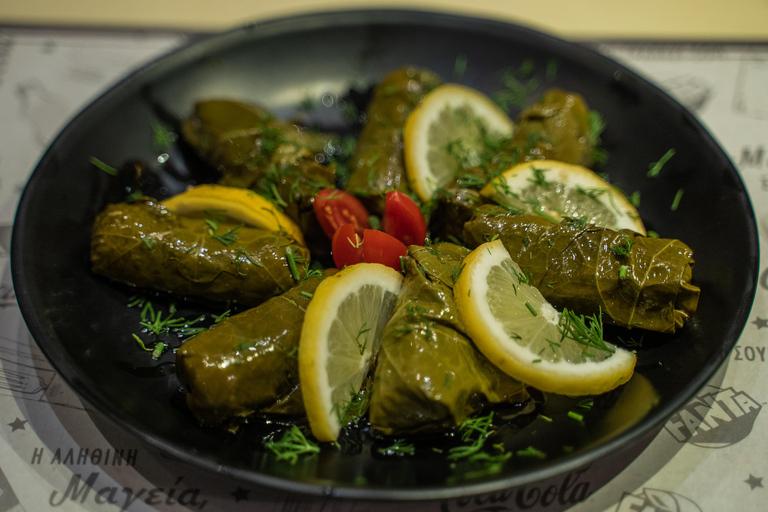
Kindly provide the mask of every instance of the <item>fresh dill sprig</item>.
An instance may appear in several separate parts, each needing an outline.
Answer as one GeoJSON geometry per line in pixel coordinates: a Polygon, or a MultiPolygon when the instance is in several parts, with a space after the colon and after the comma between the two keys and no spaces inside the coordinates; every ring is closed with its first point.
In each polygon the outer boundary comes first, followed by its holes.
{"type": "Polygon", "coordinates": [[[626,235],[622,235],[623,241],[611,247],[612,251],[616,257],[626,257],[630,256],[631,247],[635,244],[635,241],[630,239],[626,235]]]}
{"type": "Polygon", "coordinates": [[[586,357],[595,357],[595,353],[590,351],[590,349],[598,350],[611,353],[616,352],[606,344],[603,338],[603,327],[601,313],[587,317],[583,315],[578,315],[572,311],[565,308],[562,313],[559,325],[560,332],[564,336],[572,339],[583,346],[582,355],[586,357]]]}
{"type": "Polygon", "coordinates": [[[320,448],[313,442],[308,439],[297,425],[292,425],[291,428],[284,433],[280,440],[265,443],[265,447],[276,455],[278,461],[286,461],[293,465],[297,462],[300,456],[307,455],[313,455],[320,452],[320,448]]]}
{"type": "Polygon", "coordinates": [[[212,238],[227,246],[232,245],[239,239],[239,231],[245,224],[241,224],[236,226],[222,235],[212,235],[212,238]]]}

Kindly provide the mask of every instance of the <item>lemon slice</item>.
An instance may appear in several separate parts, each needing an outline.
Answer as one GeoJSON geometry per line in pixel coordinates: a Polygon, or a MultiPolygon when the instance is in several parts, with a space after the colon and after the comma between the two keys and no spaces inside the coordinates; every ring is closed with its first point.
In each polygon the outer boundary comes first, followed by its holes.
{"type": "Polygon", "coordinates": [[[476,90],[456,84],[445,84],[432,90],[407,118],[403,134],[405,167],[410,186],[423,201],[430,200],[435,190],[449,182],[463,169],[480,165],[486,137],[499,139],[512,136],[513,124],[509,116],[488,97],[476,90]]]}
{"type": "Polygon", "coordinates": [[[465,266],[454,287],[454,294],[458,310],[465,323],[467,332],[481,352],[493,363],[510,376],[543,391],[575,396],[605,393],[628,381],[634,370],[636,357],[633,353],[604,342],[593,341],[586,343],[565,326],[564,317],[547,302],[536,288],[527,283],[526,276],[511,258],[501,241],[497,240],[480,246],[466,257],[465,266]]]}
{"type": "Polygon", "coordinates": [[[297,224],[289,217],[283,213],[272,203],[249,189],[210,184],[204,184],[192,187],[183,192],[164,201],[164,205],[168,210],[180,215],[188,216],[213,212],[224,215],[250,226],[271,231],[284,231],[301,245],[305,245],[303,234],[297,224]]]}
{"type": "Polygon", "coordinates": [[[564,218],[576,218],[587,217],[588,223],[616,230],[627,229],[646,235],[645,228],[636,209],[622,193],[594,172],[584,167],[551,160],[538,160],[519,164],[506,171],[481,190],[481,195],[503,204],[507,204],[527,211],[546,214],[559,221],[564,218]]]}
{"type": "Polygon", "coordinates": [[[305,408],[313,435],[320,441],[335,441],[342,425],[340,420],[350,399],[350,390],[359,391],[369,370],[372,355],[377,351],[382,330],[392,315],[403,278],[397,271],[378,263],[360,263],[346,268],[334,276],[326,278],[317,288],[307,310],[302,328],[299,346],[299,374],[305,408]]]}

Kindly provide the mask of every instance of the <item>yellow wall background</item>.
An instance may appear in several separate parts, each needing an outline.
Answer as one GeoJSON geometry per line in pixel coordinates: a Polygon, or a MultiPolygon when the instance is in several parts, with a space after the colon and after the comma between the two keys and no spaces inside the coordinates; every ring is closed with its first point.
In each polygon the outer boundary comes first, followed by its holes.
{"type": "Polygon", "coordinates": [[[372,7],[413,8],[460,13],[521,23],[570,39],[616,38],[625,39],[749,41],[768,41],[768,0],[419,0],[378,2],[356,0],[128,0],[0,0],[0,24],[23,25],[48,25],[151,28],[214,31],[227,29],[247,22],[305,12],[346,8],[368,8],[372,7]]]}

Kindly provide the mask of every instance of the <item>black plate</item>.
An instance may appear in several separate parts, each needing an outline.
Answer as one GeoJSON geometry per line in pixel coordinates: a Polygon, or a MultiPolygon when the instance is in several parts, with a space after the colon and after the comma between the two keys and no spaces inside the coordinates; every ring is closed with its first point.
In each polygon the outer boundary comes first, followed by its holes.
{"type": "MultiPolygon", "coordinates": [[[[12,269],[18,301],[31,333],[57,370],[80,395],[108,417],[151,444],[192,464],[249,482],[297,492],[360,498],[439,498],[507,488],[548,478],[631,448],[661,428],[666,419],[698,391],[723,362],[743,329],[755,291],[759,250],[755,219],[745,188],[733,164],[691,114],[664,93],[619,64],[592,51],[525,28],[499,22],[423,12],[365,11],[307,15],[255,24],[193,44],[145,66],[99,98],[72,121],[47,150],[23,194],[13,232],[12,269]],[[344,450],[324,449],[320,456],[292,465],[277,461],[261,447],[261,439],[243,434],[231,435],[199,427],[182,405],[169,359],[154,364],[129,338],[137,329],[137,310],[125,308],[129,292],[89,273],[89,239],[91,222],[110,197],[120,196],[119,183],[87,162],[92,155],[115,166],[134,158],[153,163],[157,156],[149,126],[161,116],[184,117],[197,99],[224,96],[266,104],[282,116],[294,114],[305,97],[344,95],[351,87],[371,85],[391,69],[407,64],[430,67],[447,80],[453,80],[458,55],[467,59],[461,82],[491,94],[499,89],[498,71],[532,62],[539,79],[546,83],[548,62],[557,61],[557,76],[548,84],[579,92],[608,122],[602,141],[610,156],[604,171],[625,191],[641,191],[641,213],[648,226],[665,237],[680,238],[693,248],[696,260],[695,281],[702,289],[698,316],[674,336],[649,336],[639,353],[637,384],[650,384],[660,396],[658,406],[642,418],[625,413],[638,407],[595,408],[586,414],[586,428],[562,420],[549,426],[538,419],[510,438],[511,447],[534,446],[550,454],[545,460],[516,458],[495,475],[468,475],[432,451],[421,456],[394,459],[379,456],[368,437],[359,447],[349,442],[344,450]],[[646,178],[647,167],[672,147],[677,152],[656,180],[646,178]],[[678,190],[685,189],[677,212],[669,209],[678,190]]],[[[171,192],[201,172],[190,159],[188,171],[181,168],[182,155],[171,155],[179,173],[162,183],[171,192]]],[[[317,119],[329,128],[342,128],[345,118],[331,107],[323,109],[317,119]]]]}

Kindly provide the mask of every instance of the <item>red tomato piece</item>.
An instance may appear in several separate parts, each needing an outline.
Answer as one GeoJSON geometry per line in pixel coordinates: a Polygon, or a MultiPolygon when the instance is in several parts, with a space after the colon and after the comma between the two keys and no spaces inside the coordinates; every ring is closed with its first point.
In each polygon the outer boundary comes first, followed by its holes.
{"type": "Polygon", "coordinates": [[[370,228],[369,215],[366,209],[360,201],[352,195],[337,189],[322,189],[314,198],[313,206],[316,217],[328,238],[332,240],[337,230],[346,224],[353,224],[357,234],[362,236],[364,229],[370,228]]]}
{"type": "Polygon", "coordinates": [[[334,262],[337,268],[341,269],[346,265],[352,265],[363,261],[363,238],[356,233],[353,223],[347,223],[339,228],[332,237],[332,254],[334,262]]]}
{"type": "Polygon", "coordinates": [[[391,235],[406,245],[424,245],[426,237],[426,222],[422,213],[418,205],[407,195],[398,191],[391,191],[386,194],[384,214],[382,220],[382,227],[385,232],[391,235]]]}
{"type": "Polygon", "coordinates": [[[399,271],[401,270],[400,256],[405,257],[407,251],[407,247],[393,236],[378,230],[365,229],[363,237],[363,261],[367,263],[380,263],[399,271]]]}

